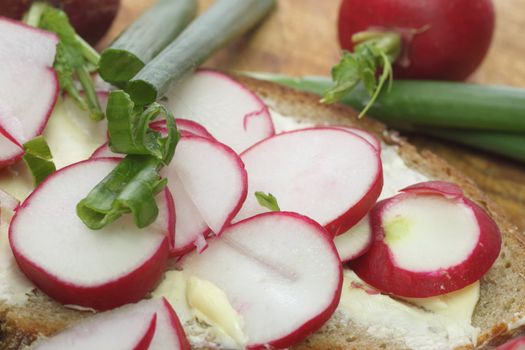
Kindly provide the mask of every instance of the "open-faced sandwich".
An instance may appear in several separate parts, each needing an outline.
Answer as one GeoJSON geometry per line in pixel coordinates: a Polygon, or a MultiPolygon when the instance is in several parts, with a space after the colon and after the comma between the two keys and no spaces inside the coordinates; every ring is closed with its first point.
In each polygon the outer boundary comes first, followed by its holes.
{"type": "Polygon", "coordinates": [[[150,72],[125,84],[125,91],[101,84],[87,100],[106,105],[107,122],[97,121],[99,114],[79,108],[90,89],[74,96],[70,90],[58,96],[59,82],[53,69],[57,43],[64,37],[0,18],[0,42],[12,52],[0,52],[0,76],[11,83],[0,85],[0,249],[0,349],[261,349],[268,348],[323,349],[470,349],[497,344],[522,331],[525,321],[525,246],[518,232],[472,182],[430,152],[419,151],[376,121],[357,118],[356,112],[344,106],[319,104],[318,97],[270,83],[210,70],[196,70],[168,88],[164,79],[150,72]],[[32,51],[22,44],[38,43],[32,51]]]}

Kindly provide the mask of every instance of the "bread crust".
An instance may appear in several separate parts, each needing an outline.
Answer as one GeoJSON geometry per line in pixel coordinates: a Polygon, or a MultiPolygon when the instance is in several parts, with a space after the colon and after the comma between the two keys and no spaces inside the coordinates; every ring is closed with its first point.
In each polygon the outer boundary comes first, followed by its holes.
{"type": "MultiPolygon", "coordinates": [[[[428,177],[458,183],[468,197],[487,210],[499,226],[503,237],[503,248],[497,262],[481,282],[481,296],[473,317],[473,324],[482,330],[478,338],[478,348],[489,348],[525,331],[525,324],[512,328],[512,324],[525,317],[525,239],[507,219],[501,209],[494,204],[472,181],[443,160],[428,150],[418,150],[394,131],[390,131],[382,124],[370,118],[357,119],[357,113],[350,108],[339,104],[329,105],[320,104],[317,96],[274,84],[245,77],[235,76],[235,78],[261,97],[269,107],[283,115],[289,115],[311,123],[351,125],[365,129],[375,134],[388,144],[397,146],[400,155],[409,167],[416,169],[428,177]],[[508,285],[514,285],[514,289],[506,290],[508,285]]],[[[0,303],[0,350],[19,350],[30,344],[39,336],[49,336],[82,319],[90,314],[66,309],[37,291],[30,298],[28,304],[22,307],[14,307],[0,303]]],[[[365,328],[353,323],[346,325],[334,317],[320,330],[292,348],[299,350],[344,349],[408,349],[404,343],[396,339],[384,339],[376,338],[369,334],[365,328]]],[[[472,349],[468,346],[457,349],[472,349]]],[[[204,350],[213,348],[198,348],[204,350]]]]}

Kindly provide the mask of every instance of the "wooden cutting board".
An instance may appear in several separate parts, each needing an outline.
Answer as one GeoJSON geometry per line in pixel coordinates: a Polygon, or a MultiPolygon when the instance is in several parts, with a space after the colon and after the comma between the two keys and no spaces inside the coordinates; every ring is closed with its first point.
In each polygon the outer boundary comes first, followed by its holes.
{"type": "MultiPolygon", "coordinates": [[[[336,39],[336,22],[339,0],[278,0],[278,7],[257,30],[245,36],[220,52],[205,65],[222,69],[262,71],[300,75],[328,74],[330,67],[338,61],[339,49],[336,39]]],[[[409,137],[410,141],[421,147],[430,149],[444,158],[469,176],[495,201],[506,211],[510,219],[525,232],[525,165],[510,161],[478,151],[429,138],[417,137],[409,137]]],[[[525,0],[493,0],[496,6],[497,18],[495,37],[490,51],[483,65],[471,78],[473,82],[492,84],[504,84],[525,87],[525,41],[522,35],[522,30],[525,26],[525,0]]],[[[154,0],[122,0],[121,10],[110,32],[99,46],[103,47],[146,8],[152,4],[154,0]]],[[[211,4],[211,0],[199,0],[201,11],[211,4]]]]}

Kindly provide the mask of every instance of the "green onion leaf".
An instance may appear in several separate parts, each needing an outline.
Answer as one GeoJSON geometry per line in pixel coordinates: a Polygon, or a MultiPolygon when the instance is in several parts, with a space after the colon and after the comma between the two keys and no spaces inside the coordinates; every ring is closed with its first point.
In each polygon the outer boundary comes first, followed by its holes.
{"type": "Polygon", "coordinates": [[[95,230],[110,224],[124,214],[132,212],[136,226],[142,228],[147,226],[154,222],[158,214],[158,209],[154,196],[163,189],[167,181],[161,178],[158,172],[162,165],[159,160],[151,156],[127,155],[110,174],[105,178],[83,199],[77,204],[77,214],[88,227],[95,230]]]}
{"type": "Polygon", "coordinates": [[[45,178],[56,171],[56,167],[52,160],[52,155],[49,147],[44,137],[40,136],[27,142],[23,145],[25,152],[23,159],[30,171],[34,179],[35,186],[39,185],[45,178]]]}
{"type": "Polygon", "coordinates": [[[197,11],[197,0],[159,0],[146,11],[123,32],[115,40],[110,46],[102,51],[99,67],[99,74],[106,81],[116,86],[123,86],[131,79],[150,61],[163,49],[174,40],[185,27],[191,22],[197,11]]]}
{"type": "Polygon", "coordinates": [[[256,190],[255,195],[255,196],[259,204],[260,205],[272,211],[280,211],[280,209],[276,198],[270,193],[267,194],[263,192],[257,191],[256,190]]]}
{"type": "Polygon", "coordinates": [[[217,1],[191,23],[180,35],[149,62],[127,83],[125,88],[135,103],[143,105],[149,104],[164,96],[170,86],[184,78],[187,74],[195,69],[216,51],[255,26],[275,6],[275,0],[223,0],[217,1]]]}
{"type": "MultiPolygon", "coordinates": [[[[98,53],[76,34],[75,30],[71,25],[66,14],[62,11],[47,4],[42,10],[40,19],[38,23],[38,27],[56,33],[60,40],[57,46],[57,52],[55,57],[54,68],[56,70],[61,90],[67,92],[77,104],[81,108],[90,112],[91,119],[96,120],[100,120],[104,118],[104,114],[101,108],[95,89],[93,81],[89,73],[93,65],[97,65],[99,58],[98,53]],[[78,80],[84,92],[83,97],[75,83],[75,80],[78,80]]],[[[32,19],[35,16],[27,16],[32,19]]]]}
{"type": "Polygon", "coordinates": [[[119,153],[141,155],[150,155],[160,160],[165,164],[169,163],[172,159],[179,136],[173,115],[163,106],[157,103],[152,104],[146,108],[142,106],[135,106],[128,94],[120,90],[112,92],[109,97],[107,108],[108,128],[110,140],[109,144],[112,151],[119,153]],[[168,135],[164,138],[159,132],[152,130],[149,126],[150,122],[159,117],[166,119],[166,124],[168,131],[168,135]]]}

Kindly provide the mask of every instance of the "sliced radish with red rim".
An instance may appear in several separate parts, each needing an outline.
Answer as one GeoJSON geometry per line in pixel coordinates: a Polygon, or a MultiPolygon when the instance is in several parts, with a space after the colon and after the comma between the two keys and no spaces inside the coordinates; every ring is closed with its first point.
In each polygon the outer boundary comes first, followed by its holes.
{"type": "Polygon", "coordinates": [[[361,137],[349,132],[335,128],[319,127],[286,132],[262,141],[241,154],[241,158],[245,165],[249,179],[248,196],[241,210],[235,219],[237,221],[265,211],[258,203],[253,193],[257,191],[270,193],[276,197],[281,210],[296,212],[310,217],[324,226],[334,235],[342,234],[358,222],[370,209],[375,203],[381,191],[382,185],[382,169],[379,154],[372,145],[361,137]]]}
{"type": "Polygon", "coordinates": [[[59,40],[56,34],[51,32],[45,31],[25,24],[21,22],[12,20],[4,17],[0,17],[0,43],[2,49],[0,52],[0,61],[4,62],[15,59],[24,63],[30,63],[34,65],[52,67],[55,58],[56,46],[59,40]]]}
{"type": "Polygon", "coordinates": [[[199,70],[166,94],[168,107],[176,117],[195,121],[201,124],[219,141],[229,146],[237,152],[241,152],[257,142],[275,134],[273,123],[267,107],[258,97],[243,86],[228,76],[219,72],[208,70],[199,70]]]}
{"type": "Polygon", "coordinates": [[[58,96],[58,82],[56,74],[51,67],[55,56],[58,39],[55,34],[47,32],[4,18],[0,18],[0,44],[2,48],[0,59],[2,63],[0,70],[0,139],[0,167],[5,167],[20,159],[24,152],[21,145],[42,133],[58,96]],[[30,103],[26,100],[28,96],[32,97],[30,103]]]}
{"type": "Polygon", "coordinates": [[[379,202],[371,211],[370,216],[374,239],[372,246],[366,254],[350,263],[350,267],[368,284],[385,292],[404,297],[424,298],[451,292],[465,287],[479,280],[490,268],[499,255],[501,244],[501,236],[497,226],[487,213],[472,201],[454,191],[454,196],[450,196],[452,186],[441,182],[431,182],[407,188],[399,195],[379,202]],[[447,192],[440,192],[438,188],[444,188],[447,192]]]}
{"type": "Polygon", "coordinates": [[[0,168],[10,165],[20,159],[24,152],[23,147],[21,146],[6,132],[0,129],[0,168]]]}
{"type": "Polygon", "coordinates": [[[0,209],[3,208],[13,211],[18,207],[19,203],[19,201],[14,197],[8,193],[0,189],[0,209]]]}
{"type": "MultiPolygon", "coordinates": [[[[176,118],[176,123],[178,131],[180,132],[182,136],[191,136],[191,135],[204,137],[214,139],[214,137],[200,124],[194,121],[180,118],[176,118]]],[[[150,124],[151,127],[165,129],[166,125],[165,120],[159,120],[150,124]]]]}
{"type": "MultiPolygon", "coordinates": [[[[82,162],[63,168],[49,177],[21,204],[11,222],[9,236],[10,244],[18,264],[27,277],[43,291],[61,303],[89,307],[100,310],[108,309],[142,299],[157,283],[166,267],[169,247],[166,229],[170,224],[169,215],[160,214],[158,220],[166,220],[165,224],[157,222],[144,229],[137,228],[131,216],[126,216],[99,230],[89,230],[78,217],[75,209],[78,202],[116,166],[118,159],[101,158],[82,162]]],[[[164,202],[158,199],[159,204],[164,202]]]]}
{"type": "Polygon", "coordinates": [[[346,126],[332,126],[355,134],[363,138],[371,144],[376,150],[380,152],[381,150],[381,143],[377,137],[371,133],[365,130],[358,128],[346,126]]]}
{"type": "Polygon", "coordinates": [[[118,157],[122,158],[123,156],[122,154],[118,154],[111,151],[107,142],[94,151],[90,158],[101,158],[114,157],[118,157]]]}
{"type": "Polygon", "coordinates": [[[258,348],[271,347],[284,348],[297,343],[316,331],[330,318],[338,304],[342,285],[342,271],[339,259],[330,235],[320,225],[308,218],[294,213],[274,212],[258,215],[228,227],[224,231],[222,237],[209,240],[209,247],[201,254],[193,253],[183,257],[182,266],[185,272],[213,283],[225,293],[235,310],[242,316],[244,323],[243,331],[248,340],[248,348],[258,348]]]}
{"type": "Polygon", "coordinates": [[[342,262],[346,262],[356,258],[364,254],[368,250],[372,243],[373,236],[368,214],[363,219],[346,232],[334,238],[334,243],[338,252],[342,262]]]}
{"type": "Polygon", "coordinates": [[[242,162],[237,154],[230,148],[216,141],[198,136],[189,136],[181,138],[177,146],[172,162],[162,170],[161,174],[168,179],[168,185],[174,196],[177,221],[175,232],[175,242],[172,253],[177,254],[185,252],[197,243],[202,245],[203,237],[208,229],[219,234],[238,212],[246,197],[247,192],[247,176],[242,162]]]}
{"type": "Polygon", "coordinates": [[[36,344],[35,350],[68,350],[73,348],[77,350],[108,349],[119,349],[148,350],[151,342],[155,333],[158,320],[156,310],[149,306],[147,302],[138,304],[125,306],[111,311],[98,314],[91,317],[69,328],[55,336],[36,344]]]}
{"type": "MultiPolygon", "coordinates": [[[[223,228],[230,222],[240,209],[247,195],[247,175],[242,162],[237,154],[230,148],[212,139],[192,135],[182,137],[177,145],[174,157],[170,164],[162,170],[161,175],[168,179],[168,187],[173,197],[176,221],[174,233],[171,240],[171,256],[183,255],[197,247],[200,252],[206,248],[205,238],[212,232],[220,234],[223,228]]],[[[115,155],[105,144],[93,154],[92,158],[105,157],[115,155]]]]}
{"type": "Polygon", "coordinates": [[[148,350],[192,350],[189,344],[180,321],[175,312],[169,303],[164,297],[159,301],[147,301],[155,304],[157,312],[157,324],[155,334],[149,346],[148,350]]]}
{"type": "Polygon", "coordinates": [[[165,299],[155,299],[125,306],[93,316],[71,327],[51,338],[38,343],[35,349],[43,350],[50,349],[56,350],[83,349],[105,349],[162,350],[166,349],[181,350],[189,350],[190,348],[177,316],[169,304],[165,299]]]}

